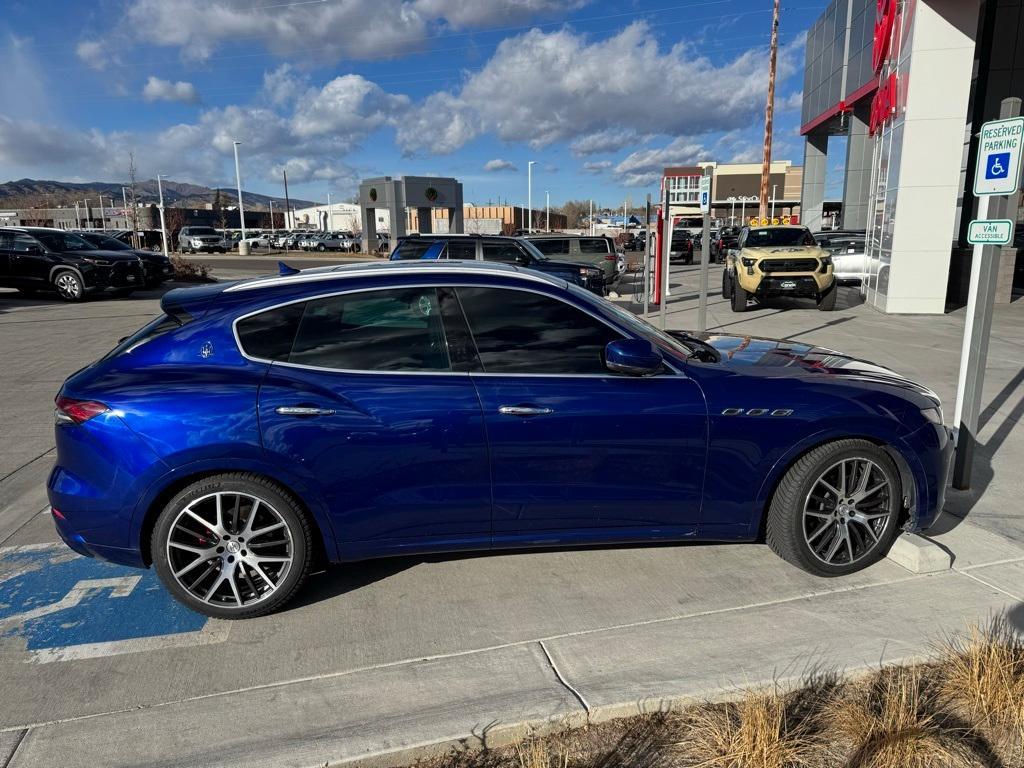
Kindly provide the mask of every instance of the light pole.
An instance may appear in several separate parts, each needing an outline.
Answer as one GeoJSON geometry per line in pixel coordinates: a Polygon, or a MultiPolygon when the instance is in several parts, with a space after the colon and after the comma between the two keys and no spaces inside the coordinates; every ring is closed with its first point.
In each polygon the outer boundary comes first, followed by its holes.
{"type": "Polygon", "coordinates": [[[270,225],[272,234],[276,233],[274,222],[273,205],[273,201],[272,198],[269,202],[270,210],[270,225]]]}
{"type": "Polygon", "coordinates": [[[777,185],[773,185],[772,188],[771,211],[771,218],[774,219],[775,215],[776,193],[777,185]]]}
{"type": "Polygon", "coordinates": [[[545,230],[550,232],[550,200],[549,191],[545,190],[546,200],[546,217],[545,230]]]}
{"type": "Polygon", "coordinates": [[[105,221],[105,213],[103,200],[102,194],[99,199],[100,203],[101,228],[102,230],[106,230],[105,221]]]}
{"type": "Polygon", "coordinates": [[[529,161],[528,164],[528,207],[527,205],[529,219],[529,223],[527,229],[528,233],[533,233],[532,204],[532,167],[537,161],[529,161]]]}
{"type": "Polygon", "coordinates": [[[327,193],[328,215],[328,229],[333,232],[333,207],[331,201],[331,193],[329,192],[327,193]]]}
{"type": "Polygon", "coordinates": [[[736,197],[735,196],[731,196],[726,199],[730,204],[730,226],[734,226],[735,222],[734,223],[735,215],[734,217],[736,197]]]}
{"type": "Polygon", "coordinates": [[[593,210],[593,201],[591,198],[590,203],[589,221],[590,227],[590,234],[592,237],[594,233],[593,210]]]}
{"type": "Polygon", "coordinates": [[[81,225],[79,209],[79,204],[76,200],[75,204],[76,222],[76,229],[81,229],[81,225]]]}
{"type": "Polygon", "coordinates": [[[241,237],[239,244],[239,255],[248,255],[248,244],[245,242],[246,238],[246,231],[244,219],[244,211],[242,195],[242,189],[240,177],[240,171],[238,149],[241,141],[233,141],[234,156],[236,171],[236,181],[238,197],[238,205],[240,221],[241,237]]]}
{"type": "Polygon", "coordinates": [[[161,227],[162,245],[164,256],[169,258],[165,219],[164,202],[162,192],[162,184],[161,175],[157,174],[159,205],[159,215],[161,227]]]}

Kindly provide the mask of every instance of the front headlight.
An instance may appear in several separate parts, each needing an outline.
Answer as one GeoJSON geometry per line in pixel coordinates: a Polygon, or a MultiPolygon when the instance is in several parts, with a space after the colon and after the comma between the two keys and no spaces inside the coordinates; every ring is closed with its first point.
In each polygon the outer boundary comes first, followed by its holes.
{"type": "Polygon", "coordinates": [[[204,244],[201,240],[197,239],[193,239],[190,244],[194,247],[200,247],[204,244]]]}
{"type": "Polygon", "coordinates": [[[756,263],[756,259],[748,257],[741,257],[741,261],[744,267],[752,267],[756,263]]]}
{"type": "Polygon", "coordinates": [[[819,273],[826,273],[833,263],[831,256],[824,256],[820,258],[820,264],[819,273]]]}

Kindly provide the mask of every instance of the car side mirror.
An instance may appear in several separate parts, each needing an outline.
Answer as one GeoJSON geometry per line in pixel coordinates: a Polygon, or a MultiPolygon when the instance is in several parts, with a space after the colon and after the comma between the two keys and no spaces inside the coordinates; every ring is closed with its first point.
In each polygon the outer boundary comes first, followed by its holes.
{"type": "Polygon", "coordinates": [[[663,368],[663,357],[659,350],[649,341],[642,339],[620,339],[607,343],[605,350],[605,366],[610,372],[638,376],[649,376],[659,373],[663,368]]]}

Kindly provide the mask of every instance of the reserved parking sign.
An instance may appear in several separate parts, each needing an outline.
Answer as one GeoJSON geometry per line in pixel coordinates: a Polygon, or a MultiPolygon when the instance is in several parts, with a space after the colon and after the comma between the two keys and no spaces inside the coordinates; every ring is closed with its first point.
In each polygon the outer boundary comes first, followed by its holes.
{"type": "Polygon", "coordinates": [[[974,186],[974,195],[1009,195],[1017,191],[1020,179],[1022,144],[1024,140],[1024,116],[988,122],[982,125],[979,136],[979,151],[974,186]]]}

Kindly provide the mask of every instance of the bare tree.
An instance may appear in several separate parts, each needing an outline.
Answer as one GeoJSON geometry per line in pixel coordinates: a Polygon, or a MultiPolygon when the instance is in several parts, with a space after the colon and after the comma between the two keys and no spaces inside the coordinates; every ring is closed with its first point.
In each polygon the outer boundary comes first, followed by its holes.
{"type": "Polygon", "coordinates": [[[182,209],[174,207],[165,208],[165,219],[167,230],[167,236],[170,250],[177,250],[177,234],[185,224],[186,217],[182,209]]]}
{"type": "Polygon", "coordinates": [[[217,215],[217,220],[221,231],[223,232],[227,230],[227,213],[222,200],[221,191],[218,187],[216,191],[215,198],[213,205],[213,209],[217,215]]]}
{"type": "Polygon", "coordinates": [[[565,203],[559,208],[554,210],[566,216],[567,222],[566,227],[572,229],[582,227],[589,212],[590,201],[570,200],[565,203]]]}

